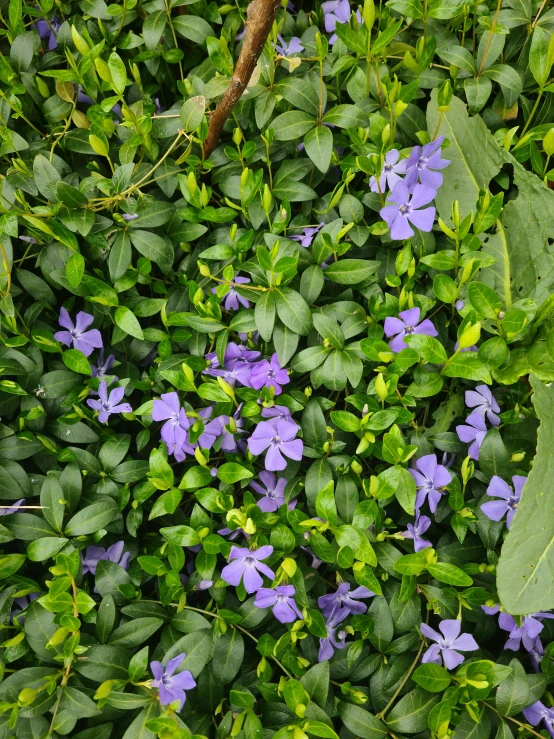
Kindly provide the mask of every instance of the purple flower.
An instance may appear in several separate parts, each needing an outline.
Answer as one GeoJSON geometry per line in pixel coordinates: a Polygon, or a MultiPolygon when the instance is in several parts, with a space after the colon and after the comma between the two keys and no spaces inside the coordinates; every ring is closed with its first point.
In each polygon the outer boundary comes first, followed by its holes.
{"type": "Polygon", "coordinates": [[[57,48],[57,33],[62,23],[55,17],[48,21],[45,19],[38,20],[35,24],[36,29],[41,39],[45,39],[48,38],[48,49],[51,51],[57,48]]]}
{"type": "Polygon", "coordinates": [[[410,223],[417,227],[420,231],[430,232],[433,226],[436,210],[434,206],[420,210],[424,206],[433,201],[436,195],[436,189],[423,185],[415,185],[412,194],[404,181],[399,181],[392,192],[387,198],[387,202],[392,203],[380,209],[380,216],[388,223],[392,240],[403,240],[410,237],[415,233],[410,223]]]}
{"type": "MultiPolygon", "coordinates": [[[[110,354],[104,362],[104,350],[103,346],[99,353],[98,358],[98,365],[91,365],[91,376],[96,377],[103,378],[110,375],[110,371],[112,367],[115,362],[115,356],[110,354]]],[[[114,381],[118,381],[118,378],[114,376],[114,381]]]]}
{"type": "Polygon", "coordinates": [[[537,701],[527,708],[523,709],[523,713],[526,719],[531,725],[536,726],[542,721],[553,739],[554,739],[554,708],[547,708],[541,701],[537,701]]]}
{"type": "MultiPolygon", "coordinates": [[[[14,598],[13,603],[20,608],[13,609],[10,614],[10,619],[16,616],[26,609],[30,604],[31,602],[35,600],[41,596],[41,592],[32,592],[32,593],[18,597],[14,598]]],[[[25,617],[24,615],[18,618],[19,622],[22,623],[25,617]]]]}
{"type": "Polygon", "coordinates": [[[271,418],[275,422],[278,420],[283,421],[299,428],[298,424],[294,420],[289,409],[285,406],[275,405],[271,407],[263,407],[261,414],[263,418],[271,418]]]}
{"type": "Polygon", "coordinates": [[[286,422],[282,421],[273,422],[269,421],[261,421],[256,427],[253,434],[248,440],[249,451],[256,456],[268,449],[265,459],[266,469],[271,471],[282,470],[286,469],[287,463],[283,455],[296,461],[301,461],[304,443],[299,439],[295,439],[298,429],[286,422]]]}
{"type": "MultiPolygon", "coordinates": [[[[250,304],[248,300],[240,295],[235,289],[234,285],[230,285],[229,292],[222,298],[225,310],[238,310],[239,306],[239,303],[246,308],[248,308],[250,304]]],[[[250,278],[238,276],[234,278],[233,282],[237,284],[245,284],[251,282],[250,278]]],[[[218,288],[212,288],[211,292],[215,294],[217,289],[218,288]]]]}
{"type": "Polygon", "coordinates": [[[442,620],[439,626],[440,634],[422,622],[420,626],[420,631],[426,637],[436,642],[427,649],[422,659],[422,663],[430,663],[443,664],[449,670],[454,669],[466,659],[456,651],[472,651],[480,648],[471,634],[460,634],[461,628],[461,622],[455,619],[442,620]]]}
{"type": "Polygon", "coordinates": [[[168,661],[165,670],[160,661],[151,661],[150,668],[155,679],[151,681],[151,686],[158,689],[160,702],[162,706],[167,706],[175,701],[179,701],[179,711],[181,711],[186,700],[185,690],[190,690],[196,687],[196,683],[189,670],[184,670],[176,675],[174,674],[185,658],[186,654],[183,653],[168,661]]]}
{"type": "Polygon", "coordinates": [[[320,646],[318,656],[318,662],[325,661],[331,659],[334,653],[335,649],[344,649],[346,636],[346,632],[343,629],[339,630],[340,623],[344,620],[346,613],[346,609],[341,609],[333,614],[326,622],[327,638],[320,638],[320,646]]]}
{"type": "Polygon", "coordinates": [[[186,443],[187,437],[187,432],[191,425],[191,421],[181,407],[177,392],[170,393],[162,394],[160,399],[155,399],[153,403],[152,419],[155,421],[166,421],[161,430],[161,438],[166,444],[175,445],[180,448],[186,443]]]}
{"type": "Polygon", "coordinates": [[[538,612],[522,617],[521,626],[519,626],[514,618],[505,612],[501,612],[499,616],[498,623],[499,627],[504,630],[509,632],[509,638],[503,648],[518,651],[522,643],[526,651],[531,651],[534,647],[537,638],[545,626],[538,620],[545,618],[554,619],[554,614],[538,612]]]}
{"type": "Polygon", "coordinates": [[[384,325],[384,331],[387,338],[394,337],[389,343],[389,346],[393,352],[397,353],[408,347],[404,340],[405,336],[413,334],[420,334],[435,337],[439,335],[430,319],[424,319],[420,324],[420,310],[417,306],[399,313],[398,317],[386,317],[384,325]]]}
{"type": "Polygon", "coordinates": [[[123,213],[122,216],[125,221],[128,222],[136,220],[139,216],[140,215],[136,213],[132,214],[127,213],[123,213]]]}
{"type": "Polygon", "coordinates": [[[60,311],[59,325],[68,330],[65,331],[59,331],[54,334],[54,338],[61,343],[67,346],[71,346],[80,351],[88,358],[95,348],[101,349],[103,346],[102,338],[100,332],[96,329],[85,331],[92,323],[94,319],[93,316],[82,311],[77,314],[75,326],[66,309],[63,306],[60,311]]]}
{"type": "Polygon", "coordinates": [[[509,529],[518,507],[521,495],[522,488],[527,480],[527,477],[517,475],[512,477],[514,488],[514,492],[503,479],[498,476],[494,475],[491,480],[487,489],[487,496],[499,498],[501,500],[487,502],[481,506],[481,509],[488,518],[494,521],[500,521],[507,513],[506,522],[507,529],[509,529]]]}
{"type": "Polygon", "coordinates": [[[482,610],[488,615],[495,615],[499,613],[500,611],[500,604],[496,604],[491,606],[483,605],[481,606],[482,610]]]}
{"type": "Polygon", "coordinates": [[[321,229],[325,225],[322,221],[318,226],[312,227],[307,227],[303,228],[302,233],[297,235],[290,236],[290,239],[298,242],[304,247],[310,247],[315,236],[321,229]]]}
{"type": "Polygon", "coordinates": [[[456,431],[460,440],[465,443],[471,444],[468,450],[468,455],[475,460],[479,460],[479,451],[487,432],[487,428],[483,417],[478,410],[474,410],[466,419],[466,425],[460,425],[456,426],[456,431]]]}
{"type": "Polygon", "coordinates": [[[282,390],[281,386],[290,382],[290,379],[287,370],[282,368],[279,361],[277,353],[274,353],[270,360],[262,360],[253,367],[250,377],[250,386],[259,391],[263,387],[274,388],[276,396],[281,394],[282,390]]]}
{"type": "Polygon", "coordinates": [[[423,185],[436,190],[441,186],[443,179],[442,174],[436,171],[446,168],[450,164],[450,160],[445,160],[441,158],[441,146],[444,140],[444,136],[440,136],[434,141],[423,146],[415,146],[412,150],[407,162],[407,173],[405,181],[409,188],[413,188],[418,181],[423,185]]]}
{"type": "Polygon", "coordinates": [[[100,560],[108,560],[119,565],[121,567],[126,570],[128,567],[130,556],[130,552],[124,552],[125,541],[119,541],[109,547],[107,550],[102,547],[94,546],[87,546],[84,557],[82,555],[82,569],[83,575],[90,573],[95,575],[97,565],[100,560]]]}
{"type": "Polygon", "coordinates": [[[267,471],[263,471],[259,473],[259,477],[265,488],[255,481],[251,482],[250,486],[260,495],[264,497],[256,503],[263,512],[271,512],[276,511],[279,507],[285,503],[284,493],[287,483],[285,478],[276,478],[275,475],[267,471]]]}
{"type": "MultiPolygon", "coordinates": [[[[227,416],[221,416],[220,419],[222,423],[221,431],[222,439],[220,448],[226,452],[237,452],[238,448],[238,444],[235,435],[239,434],[243,434],[246,432],[243,428],[244,420],[240,415],[242,404],[237,409],[232,418],[232,419],[227,416]]],[[[244,443],[240,441],[241,447],[244,447],[244,443]]]]}
{"type": "Polygon", "coordinates": [[[452,479],[451,473],[442,465],[438,464],[435,453],[418,458],[415,462],[415,469],[408,469],[414,479],[418,490],[416,500],[415,507],[419,510],[427,497],[431,513],[435,513],[437,506],[444,491],[442,488],[450,483],[452,479]]]}
{"type": "Polygon", "coordinates": [[[245,386],[250,387],[250,377],[254,363],[260,356],[260,352],[255,350],[250,350],[246,347],[232,342],[226,348],[224,360],[224,368],[221,368],[215,352],[206,355],[206,360],[210,363],[210,367],[202,372],[211,376],[220,376],[233,387],[236,381],[245,386]]]}
{"type": "Polygon", "coordinates": [[[233,546],[229,555],[229,564],[224,567],[221,573],[221,578],[231,585],[238,586],[242,580],[245,589],[247,593],[253,593],[259,590],[263,584],[263,580],[259,572],[272,580],[275,578],[275,573],[266,565],[261,561],[271,556],[273,552],[273,546],[269,545],[264,545],[258,549],[250,550],[247,548],[240,548],[233,546]]]}
{"type": "Polygon", "coordinates": [[[361,614],[366,612],[367,608],[367,604],[356,602],[360,599],[374,597],[375,593],[366,588],[361,586],[351,591],[349,582],[343,582],[338,587],[335,593],[327,594],[318,598],[318,605],[323,615],[326,619],[330,619],[334,615],[342,615],[342,621],[348,614],[361,614]]]}
{"type": "Polygon", "coordinates": [[[295,36],[291,38],[290,42],[287,44],[279,33],[277,37],[280,43],[275,43],[275,48],[281,56],[285,57],[302,52],[305,49],[301,43],[301,39],[295,36]]]}
{"type": "Polygon", "coordinates": [[[406,159],[399,160],[400,155],[398,150],[392,148],[385,156],[384,164],[378,181],[373,175],[370,179],[370,188],[372,192],[377,192],[384,193],[386,189],[393,190],[396,184],[403,179],[399,176],[406,174],[406,159]]]}
{"type": "Polygon", "coordinates": [[[128,413],[132,413],[132,406],[128,403],[120,403],[124,395],[125,389],[121,387],[113,388],[108,396],[106,383],[104,379],[100,384],[98,392],[100,400],[87,400],[88,406],[99,412],[98,420],[102,423],[106,423],[111,414],[128,413]]]}
{"type": "Polygon", "coordinates": [[[498,426],[500,423],[500,419],[496,414],[500,412],[500,408],[489,387],[485,385],[479,385],[473,390],[469,390],[465,392],[465,403],[469,408],[473,408],[484,417],[486,417],[493,426],[498,426]]]}
{"type": "Polygon", "coordinates": [[[333,32],[333,34],[328,41],[333,45],[337,39],[337,35],[334,33],[337,22],[341,24],[347,23],[349,21],[351,12],[350,7],[349,0],[327,0],[321,4],[324,15],[324,19],[325,29],[327,33],[333,32]]]}
{"type": "Polygon", "coordinates": [[[420,516],[418,511],[414,524],[407,524],[407,531],[401,533],[405,539],[411,539],[414,543],[414,549],[416,553],[428,547],[432,546],[431,542],[422,538],[423,535],[431,525],[431,519],[425,515],[420,516]]]}
{"type": "Polygon", "coordinates": [[[465,303],[463,300],[459,299],[455,301],[455,308],[457,311],[461,311],[465,307],[465,303]]]}
{"type": "Polygon", "coordinates": [[[20,499],[14,503],[10,506],[3,507],[5,506],[0,507],[0,516],[4,516],[12,514],[18,511],[21,506],[25,504],[25,499],[20,499]]]}
{"type": "Polygon", "coordinates": [[[297,618],[301,620],[303,617],[294,600],[295,588],[290,585],[281,585],[274,589],[264,588],[260,588],[257,593],[254,605],[259,608],[272,608],[274,616],[282,623],[290,623],[296,620],[297,618]]]}

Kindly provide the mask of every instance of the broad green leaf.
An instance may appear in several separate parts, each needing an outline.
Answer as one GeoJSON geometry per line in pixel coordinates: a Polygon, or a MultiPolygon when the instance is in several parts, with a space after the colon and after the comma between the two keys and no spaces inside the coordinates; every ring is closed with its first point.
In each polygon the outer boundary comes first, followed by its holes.
{"type": "Polygon", "coordinates": [[[311,115],[317,115],[319,111],[319,99],[317,93],[309,82],[298,77],[286,78],[275,86],[274,92],[281,96],[294,107],[311,115]]]}
{"type": "Polygon", "coordinates": [[[344,724],[354,735],[363,739],[384,739],[388,733],[386,726],[372,714],[359,706],[339,701],[337,707],[338,712],[341,719],[344,724]]]}
{"type": "Polygon", "coordinates": [[[300,294],[288,287],[275,289],[277,313],[282,323],[296,333],[303,336],[307,335],[312,325],[312,317],[309,307],[304,299],[300,294]]]}
{"type": "Polygon", "coordinates": [[[275,306],[275,296],[273,292],[269,290],[262,293],[255,306],[255,316],[256,326],[262,338],[266,341],[270,341],[272,336],[275,320],[276,307],[275,306]]]}
{"type": "Polygon", "coordinates": [[[333,135],[330,129],[325,126],[319,126],[308,131],[304,138],[304,144],[306,152],[311,160],[320,171],[325,173],[329,169],[333,147],[333,135]]]}
{"type": "Polygon", "coordinates": [[[115,313],[114,319],[118,327],[128,334],[140,340],[144,340],[144,335],[142,329],[138,320],[132,311],[128,308],[124,306],[120,306],[115,313]]]}
{"type": "Polygon", "coordinates": [[[523,489],[519,506],[502,549],[497,571],[497,584],[500,600],[507,612],[516,615],[549,610],[554,607],[554,584],[551,573],[554,567],[554,519],[551,514],[550,492],[554,469],[554,458],[551,452],[554,429],[554,386],[546,386],[530,374],[530,381],[534,390],[533,403],[540,422],[536,454],[533,465],[523,489]]]}
{"type": "Polygon", "coordinates": [[[387,726],[396,733],[418,733],[427,729],[427,721],[429,713],[435,704],[439,702],[439,697],[428,692],[419,687],[403,697],[394,707],[388,715],[387,720],[387,726]]]}
{"type": "Polygon", "coordinates": [[[316,126],[316,121],[314,117],[308,113],[296,110],[284,113],[278,116],[271,122],[271,126],[275,131],[275,139],[278,141],[288,141],[298,139],[316,126]]]}
{"type": "Polygon", "coordinates": [[[201,96],[197,96],[189,99],[182,105],[180,112],[180,119],[182,127],[185,132],[191,132],[195,131],[201,123],[203,119],[205,108],[205,98],[201,96]]]}
{"type": "Polygon", "coordinates": [[[430,663],[420,665],[414,672],[413,679],[420,687],[432,693],[438,693],[443,691],[451,684],[451,677],[445,668],[437,664],[430,663]]]}
{"type": "Polygon", "coordinates": [[[68,368],[70,370],[77,373],[89,376],[91,375],[91,369],[89,361],[85,355],[80,351],[76,349],[69,349],[63,352],[62,357],[64,363],[68,368]]]}
{"type": "Polygon", "coordinates": [[[242,636],[238,630],[229,627],[228,630],[217,639],[214,646],[212,663],[214,675],[218,683],[225,685],[232,681],[237,674],[242,664],[244,656],[244,641],[242,636]]]}
{"type": "Polygon", "coordinates": [[[74,515],[67,524],[65,528],[65,534],[70,537],[75,536],[80,536],[93,533],[104,527],[114,519],[119,514],[119,509],[116,503],[110,497],[104,502],[98,502],[84,508],[74,515]]]}

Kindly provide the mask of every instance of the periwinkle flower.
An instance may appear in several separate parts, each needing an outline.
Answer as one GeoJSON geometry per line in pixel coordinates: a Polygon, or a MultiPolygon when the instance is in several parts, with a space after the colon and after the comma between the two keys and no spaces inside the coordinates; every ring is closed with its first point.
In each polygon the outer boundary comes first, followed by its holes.
{"type": "Polygon", "coordinates": [[[126,222],[130,222],[135,220],[139,218],[139,214],[135,213],[134,214],[126,213],[121,214],[123,218],[126,222]]]}
{"type": "Polygon", "coordinates": [[[537,673],[540,672],[540,664],[545,654],[545,651],[539,636],[537,637],[533,646],[530,650],[528,650],[530,661],[534,671],[537,673]]]}
{"type": "Polygon", "coordinates": [[[414,546],[414,551],[418,552],[428,547],[432,546],[431,542],[423,538],[423,535],[431,525],[431,519],[424,515],[420,517],[419,512],[413,524],[407,524],[407,531],[401,533],[404,538],[413,540],[414,546]]]}
{"type": "Polygon", "coordinates": [[[333,613],[330,618],[326,621],[327,637],[320,639],[320,646],[318,654],[318,662],[326,661],[332,658],[336,649],[344,649],[346,637],[346,631],[339,628],[346,615],[344,609],[342,609],[333,613]]]}
{"type": "Polygon", "coordinates": [[[250,486],[262,497],[257,503],[258,507],[265,512],[271,512],[276,511],[279,507],[285,503],[284,493],[287,483],[285,478],[278,478],[270,472],[264,470],[259,473],[259,477],[264,487],[255,481],[250,482],[250,486]]]}
{"type": "Polygon", "coordinates": [[[523,487],[528,478],[524,476],[513,476],[512,480],[514,487],[514,491],[500,476],[494,475],[491,480],[487,489],[487,495],[491,497],[500,498],[500,500],[487,502],[480,506],[484,514],[490,519],[494,521],[501,521],[506,514],[506,526],[509,529],[518,507],[523,487]]]}
{"type": "Polygon", "coordinates": [[[295,36],[291,38],[290,42],[285,42],[281,35],[277,33],[277,37],[279,42],[275,44],[275,48],[281,56],[286,57],[302,52],[304,48],[301,42],[301,39],[295,36]]]}
{"type": "Polygon", "coordinates": [[[262,360],[255,365],[252,370],[250,376],[250,386],[259,391],[262,387],[273,388],[276,396],[282,394],[282,385],[290,383],[290,379],[287,370],[282,368],[279,361],[277,353],[274,353],[270,360],[262,360]]]}
{"type": "Polygon", "coordinates": [[[386,317],[384,324],[384,331],[387,338],[395,337],[389,341],[389,346],[393,352],[397,353],[408,347],[404,340],[406,336],[413,334],[428,335],[426,336],[437,337],[438,333],[433,324],[428,318],[420,322],[420,317],[421,313],[419,307],[415,307],[399,313],[398,317],[386,317]]]}
{"type": "Polygon", "coordinates": [[[259,590],[263,584],[263,580],[259,572],[272,580],[275,578],[275,573],[266,565],[261,561],[270,557],[273,552],[273,546],[269,545],[264,545],[258,549],[250,550],[247,548],[240,548],[233,546],[229,555],[229,563],[222,569],[221,576],[229,585],[238,586],[242,580],[245,589],[247,593],[253,593],[259,590]]]}
{"type": "Polygon", "coordinates": [[[159,699],[162,706],[166,706],[176,701],[179,701],[179,711],[181,711],[186,700],[186,690],[190,690],[196,687],[196,683],[189,670],[184,670],[176,675],[175,673],[187,655],[183,653],[168,661],[165,669],[160,661],[151,661],[150,668],[155,679],[151,681],[151,687],[158,688],[159,699]]]}
{"type": "Polygon", "coordinates": [[[290,623],[303,617],[294,599],[295,589],[292,585],[281,585],[273,589],[267,588],[260,588],[257,592],[254,605],[259,608],[272,608],[273,615],[282,623],[290,623]]]}
{"type": "Polygon", "coordinates": [[[526,719],[531,725],[536,726],[542,721],[553,739],[554,739],[554,708],[547,708],[541,701],[537,701],[530,706],[522,710],[526,719]]]}
{"type": "Polygon", "coordinates": [[[222,439],[220,449],[226,452],[237,452],[239,448],[239,443],[244,448],[244,442],[238,442],[236,436],[244,433],[247,431],[243,428],[244,420],[240,415],[242,406],[241,404],[231,418],[227,416],[221,416],[221,433],[222,439]]]}
{"type": "Polygon", "coordinates": [[[438,464],[437,458],[435,454],[430,454],[419,458],[415,462],[415,468],[408,469],[415,481],[417,489],[417,493],[415,507],[419,510],[427,497],[431,513],[435,513],[439,501],[444,492],[443,488],[451,482],[452,476],[450,472],[442,465],[438,464]]]}
{"type": "Polygon", "coordinates": [[[361,614],[367,612],[367,605],[357,601],[372,597],[376,594],[365,587],[360,586],[351,591],[349,582],[342,582],[338,587],[335,593],[327,594],[318,598],[318,605],[324,617],[328,619],[334,614],[341,614],[343,619],[350,614],[361,614]]]}
{"type": "MultiPolygon", "coordinates": [[[[96,377],[103,378],[110,375],[110,371],[115,362],[115,356],[110,354],[104,362],[104,350],[103,346],[98,355],[97,365],[91,365],[91,376],[96,377]]],[[[118,381],[118,377],[113,377],[114,381],[118,381]]]]}
{"type": "Polygon", "coordinates": [[[427,649],[422,659],[422,663],[429,663],[444,664],[444,667],[450,670],[460,665],[466,658],[457,652],[473,651],[479,649],[479,646],[471,634],[461,634],[461,623],[456,619],[442,620],[439,626],[440,634],[423,622],[420,626],[420,632],[426,637],[436,642],[427,649]]]}
{"type": "Polygon", "coordinates": [[[496,414],[500,412],[500,408],[489,387],[485,385],[479,385],[473,390],[469,390],[465,392],[465,403],[469,408],[473,408],[484,417],[486,416],[491,425],[496,426],[500,425],[500,418],[496,414]]]}
{"type": "Polygon", "coordinates": [[[462,442],[470,444],[468,451],[468,455],[475,460],[479,459],[480,448],[487,433],[487,429],[484,417],[480,414],[478,410],[474,410],[467,418],[464,425],[460,425],[456,426],[456,432],[459,438],[462,442]]]}
{"type": "Polygon", "coordinates": [[[108,560],[118,565],[126,570],[128,567],[130,556],[130,552],[124,552],[125,545],[124,541],[119,541],[109,547],[107,550],[102,547],[92,545],[87,547],[84,556],[82,554],[82,569],[83,575],[89,573],[95,575],[97,566],[100,560],[108,560]]]}
{"type": "Polygon", "coordinates": [[[369,182],[371,191],[376,192],[385,193],[386,189],[393,190],[396,184],[402,180],[401,175],[406,174],[406,159],[399,160],[400,154],[398,150],[392,148],[385,156],[384,164],[378,180],[373,175],[369,182]]]}
{"type": "Polygon", "coordinates": [[[8,506],[0,507],[0,516],[5,516],[10,515],[17,512],[21,506],[25,505],[25,499],[21,499],[8,506]]]}
{"type": "Polygon", "coordinates": [[[124,388],[118,387],[111,390],[108,397],[106,381],[102,381],[98,389],[99,400],[87,400],[88,406],[99,412],[98,420],[102,423],[106,423],[110,415],[122,413],[132,413],[132,406],[128,403],[121,403],[125,390],[124,388]]]}
{"type": "Polygon", "coordinates": [[[405,182],[409,188],[413,188],[418,181],[423,185],[436,190],[442,185],[443,177],[438,170],[444,169],[450,164],[449,160],[442,159],[441,148],[445,136],[440,136],[435,140],[423,146],[415,146],[412,151],[407,161],[407,172],[405,182]]]}
{"type": "Polygon", "coordinates": [[[302,247],[307,247],[311,246],[314,238],[324,225],[322,221],[320,224],[314,227],[304,227],[301,234],[293,235],[289,237],[292,240],[296,241],[300,243],[302,247]]]}
{"type": "Polygon", "coordinates": [[[99,349],[103,347],[102,337],[98,329],[86,330],[95,321],[93,316],[82,311],[77,313],[75,325],[67,311],[63,306],[60,311],[59,325],[66,329],[65,331],[59,331],[54,334],[54,338],[61,343],[67,346],[72,346],[83,353],[87,358],[93,352],[95,348],[99,349]]]}
{"type": "Polygon", "coordinates": [[[330,44],[333,45],[337,39],[337,35],[334,33],[337,23],[341,24],[348,23],[351,13],[349,0],[327,0],[321,5],[324,15],[324,23],[326,32],[333,33],[329,40],[330,44]]]}
{"type": "MultiPolygon", "coordinates": [[[[229,292],[222,298],[225,310],[239,310],[239,303],[246,308],[248,308],[250,304],[248,300],[239,294],[236,290],[234,285],[230,285],[229,292]]],[[[233,282],[239,285],[242,284],[246,284],[251,282],[250,278],[238,276],[234,278],[233,282]]],[[[212,288],[212,293],[216,293],[217,288],[212,288]]]]}
{"type": "Polygon", "coordinates": [[[423,232],[430,232],[433,226],[436,210],[434,206],[422,209],[421,208],[433,201],[436,195],[436,189],[423,185],[415,185],[412,193],[404,181],[399,181],[387,199],[388,204],[380,210],[380,216],[388,223],[392,240],[403,240],[413,236],[414,231],[410,224],[414,225],[423,232]]]}
{"type": "Polygon", "coordinates": [[[514,617],[505,612],[501,612],[499,616],[498,623],[499,627],[504,630],[509,632],[509,638],[503,648],[518,651],[521,645],[528,651],[533,650],[537,638],[542,631],[544,626],[539,619],[550,619],[554,618],[554,614],[539,612],[530,614],[521,618],[521,625],[518,625],[514,617]]]}
{"type": "Polygon", "coordinates": [[[176,392],[162,394],[160,399],[155,399],[153,403],[152,419],[155,421],[166,421],[161,430],[161,439],[167,444],[174,445],[181,448],[185,443],[187,439],[187,432],[191,425],[191,421],[181,407],[179,399],[176,392]]]}
{"type": "Polygon", "coordinates": [[[303,446],[302,439],[295,439],[298,429],[284,421],[278,421],[274,423],[270,421],[261,421],[256,427],[252,435],[248,440],[248,447],[250,452],[255,455],[260,455],[267,449],[265,460],[266,469],[272,471],[283,470],[288,466],[284,456],[299,462],[302,458],[303,446]]]}

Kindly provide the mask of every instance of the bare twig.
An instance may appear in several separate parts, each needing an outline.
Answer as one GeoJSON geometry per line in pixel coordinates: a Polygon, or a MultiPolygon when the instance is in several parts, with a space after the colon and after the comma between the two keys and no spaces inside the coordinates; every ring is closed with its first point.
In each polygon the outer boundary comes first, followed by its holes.
{"type": "Polygon", "coordinates": [[[280,5],[280,0],[252,0],[247,11],[246,34],[233,76],[227,88],[210,119],[208,136],[204,144],[204,153],[207,158],[216,147],[225,123],[231,112],[247,87],[272,26],[278,9],[280,5]]]}

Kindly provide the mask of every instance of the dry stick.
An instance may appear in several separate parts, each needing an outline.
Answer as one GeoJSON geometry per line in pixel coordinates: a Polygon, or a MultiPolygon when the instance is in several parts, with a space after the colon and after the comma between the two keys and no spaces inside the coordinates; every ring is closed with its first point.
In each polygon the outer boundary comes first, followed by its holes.
{"type": "Polygon", "coordinates": [[[246,34],[233,76],[227,88],[210,119],[208,136],[204,144],[204,154],[207,158],[216,147],[225,123],[231,112],[245,90],[254,70],[267,38],[270,32],[280,4],[280,0],[252,0],[247,11],[246,34]]]}

